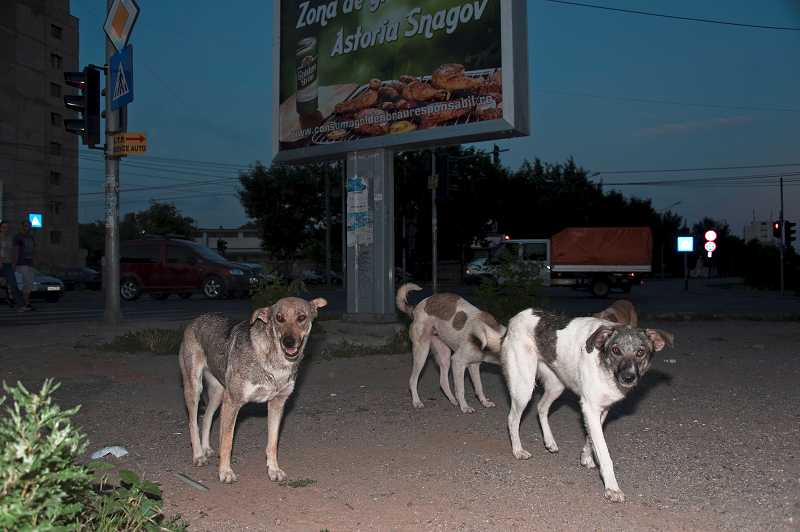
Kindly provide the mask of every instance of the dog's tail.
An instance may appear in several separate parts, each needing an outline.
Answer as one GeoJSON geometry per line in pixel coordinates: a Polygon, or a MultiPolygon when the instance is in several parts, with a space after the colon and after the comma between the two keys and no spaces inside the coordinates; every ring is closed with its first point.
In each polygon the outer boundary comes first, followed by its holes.
{"type": "Polygon", "coordinates": [[[478,321],[471,332],[472,336],[476,339],[478,345],[483,352],[487,350],[493,353],[499,353],[507,331],[506,327],[501,325],[493,326],[482,321],[478,321]]]}
{"type": "Polygon", "coordinates": [[[413,314],[414,306],[407,303],[407,295],[409,291],[422,291],[421,287],[413,283],[406,283],[399,287],[396,296],[396,304],[398,309],[413,319],[413,314]]]}

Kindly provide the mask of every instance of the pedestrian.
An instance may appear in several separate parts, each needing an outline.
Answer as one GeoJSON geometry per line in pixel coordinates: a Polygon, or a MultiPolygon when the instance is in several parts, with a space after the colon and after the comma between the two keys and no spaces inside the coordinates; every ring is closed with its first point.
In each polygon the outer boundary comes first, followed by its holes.
{"type": "Polygon", "coordinates": [[[16,306],[18,311],[24,311],[23,296],[17,284],[14,267],[16,260],[16,254],[12,244],[12,240],[9,231],[9,224],[5,221],[0,221],[0,266],[3,270],[0,274],[6,283],[7,299],[12,307],[16,306]],[[13,304],[11,302],[13,297],[13,304]]]}
{"type": "Polygon", "coordinates": [[[23,310],[34,310],[30,303],[30,297],[33,286],[34,273],[33,268],[33,264],[35,249],[35,241],[31,233],[31,226],[28,220],[24,220],[21,227],[21,231],[15,236],[13,241],[16,252],[16,271],[22,275],[22,291],[24,302],[23,310]]]}

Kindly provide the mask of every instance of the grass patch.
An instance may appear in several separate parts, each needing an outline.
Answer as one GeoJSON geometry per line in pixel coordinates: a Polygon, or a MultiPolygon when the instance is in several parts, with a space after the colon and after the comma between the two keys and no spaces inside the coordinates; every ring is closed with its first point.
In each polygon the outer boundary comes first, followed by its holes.
{"type": "Polygon", "coordinates": [[[298,479],[284,480],[279,482],[279,485],[283,487],[297,488],[301,488],[310,486],[316,483],[316,480],[307,478],[302,479],[298,479]]]}
{"type": "Polygon", "coordinates": [[[130,331],[120,336],[118,336],[109,342],[100,346],[100,349],[104,351],[129,353],[140,352],[149,352],[155,354],[172,355],[178,353],[183,336],[183,330],[150,328],[140,330],[130,331]]]}
{"type": "Polygon", "coordinates": [[[374,355],[403,354],[411,351],[411,344],[407,333],[404,331],[396,334],[385,344],[376,346],[356,344],[345,341],[334,345],[324,352],[323,358],[327,360],[331,360],[335,358],[349,358],[374,355]]]}

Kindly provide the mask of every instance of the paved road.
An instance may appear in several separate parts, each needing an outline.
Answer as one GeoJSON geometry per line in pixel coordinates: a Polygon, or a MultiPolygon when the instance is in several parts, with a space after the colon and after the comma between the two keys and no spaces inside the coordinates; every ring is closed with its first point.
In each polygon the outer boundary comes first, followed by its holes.
{"type": "MultiPolygon", "coordinates": [[[[635,304],[640,313],[659,316],[674,313],[694,313],[700,315],[722,314],[728,316],[751,317],[757,316],[800,315],[800,297],[793,295],[780,296],[774,292],[752,290],[733,280],[691,280],[689,292],[683,292],[683,280],[650,280],[645,287],[635,287],[631,294],[612,293],[612,298],[629,297],[635,304]]],[[[189,300],[181,300],[173,296],[163,302],[144,296],[135,302],[122,302],[123,317],[129,321],[142,320],[186,321],[204,312],[220,312],[233,317],[246,317],[252,309],[249,300],[208,300],[197,294],[189,300]]],[[[67,323],[102,320],[104,300],[101,292],[69,292],[57,303],[37,302],[35,312],[16,314],[0,307],[0,328],[10,326],[67,323]]],[[[563,288],[542,288],[540,300],[531,301],[531,305],[541,305],[574,315],[593,313],[608,305],[609,300],[597,299],[587,292],[563,288]]],[[[329,289],[310,287],[309,297],[323,296],[330,302],[326,312],[340,313],[346,310],[346,297],[343,289],[329,289]]],[[[471,299],[476,287],[444,287],[471,299]]],[[[412,302],[431,294],[429,289],[412,296],[412,302]]]]}

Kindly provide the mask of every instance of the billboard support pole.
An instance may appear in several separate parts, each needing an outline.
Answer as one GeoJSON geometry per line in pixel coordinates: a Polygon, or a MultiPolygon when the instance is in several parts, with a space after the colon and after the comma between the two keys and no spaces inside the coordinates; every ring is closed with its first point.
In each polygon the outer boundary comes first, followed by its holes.
{"type": "Polygon", "coordinates": [[[344,319],[359,322],[392,322],[396,320],[394,286],[394,152],[387,149],[376,149],[367,151],[351,152],[347,154],[346,169],[346,196],[344,217],[347,221],[346,241],[346,284],[347,304],[344,319]],[[350,182],[356,182],[358,186],[351,187],[350,182]]]}
{"type": "Polygon", "coordinates": [[[438,214],[437,209],[436,194],[438,186],[438,176],[436,173],[436,157],[435,150],[431,150],[431,176],[429,184],[431,191],[431,218],[432,223],[431,227],[432,233],[432,287],[433,293],[437,293],[438,289],[437,262],[438,264],[438,214]]]}
{"type": "MultiPolygon", "coordinates": [[[[113,134],[125,131],[126,108],[111,110],[112,90],[111,85],[113,81],[107,73],[105,101],[106,105],[105,180],[105,249],[103,275],[103,285],[105,301],[104,320],[107,325],[116,325],[121,321],[120,298],[119,288],[120,278],[120,261],[119,226],[118,222],[119,212],[119,183],[120,163],[118,158],[112,156],[113,146],[113,134]]],[[[107,36],[106,41],[106,50],[107,64],[111,63],[111,57],[117,52],[111,40],[107,36]]],[[[111,10],[114,0],[107,0],[107,11],[111,10]]]]}

